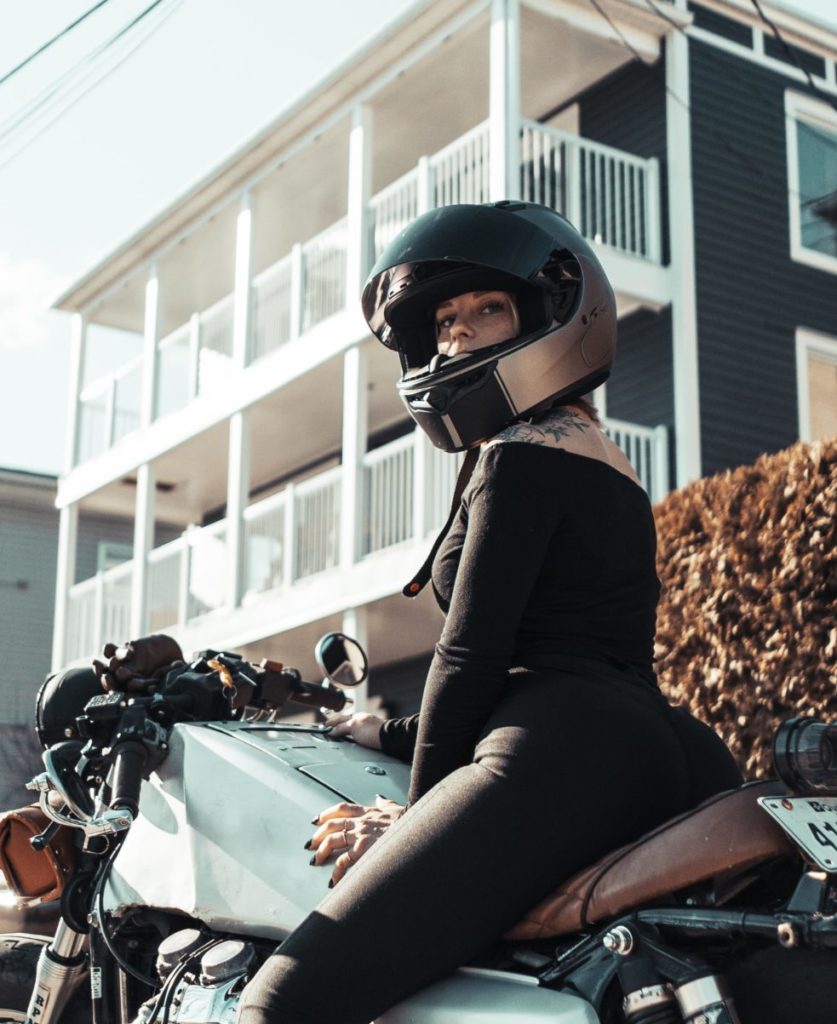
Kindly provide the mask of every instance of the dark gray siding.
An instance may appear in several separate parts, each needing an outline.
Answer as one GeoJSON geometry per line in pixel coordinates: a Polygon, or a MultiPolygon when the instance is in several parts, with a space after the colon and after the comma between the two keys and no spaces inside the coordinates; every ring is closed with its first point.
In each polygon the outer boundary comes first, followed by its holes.
{"type": "Polygon", "coordinates": [[[655,157],[660,161],[662,246],[663,263],[669,262],[666,173],[666,101],[664,71],[664,61],[661,57],[652,67],[634,60],[577,97],[579,105],[579,128],[582,136],[646,158],[655,157]]]}
{"type": "Polygon", "coordinates": [[[790,260],[784,90],[808,91],[784,76],[694,40],[690,45],[691,75],[692,143],[703,471],[707,474],[752,461],[762,452],[779,450],[798,439],[795,357],[795,330],[802,325],[837,335],[837,276],[790,260]]]}
{"type": "Polygon", "coordinates": [[[0,723],[21,724],[31,722],[34,694],[50,668],[58,530],[58,515],[50,505],[52,494],[46,493],[43,502],[33,503],[4,500],[0,517],[0,662],[2,669],[0,680],[0,723]]]}

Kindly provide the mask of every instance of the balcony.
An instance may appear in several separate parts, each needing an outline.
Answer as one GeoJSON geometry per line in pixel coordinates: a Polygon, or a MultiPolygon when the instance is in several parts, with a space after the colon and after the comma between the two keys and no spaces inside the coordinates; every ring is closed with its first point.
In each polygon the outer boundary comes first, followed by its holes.
{"type": "MultiPolygon", "coordinates": [[[[628,258],[637,274],[661,264],[659,164],[534,121],[522,120],[520,138],[520,186],[522,199],[546,204],[566,214],[597,247],[606,263],[609,255],[628,258]]],[[[347,308],[348,218],[344,217],[250,278],[247,365],[253,365],[347,308]]],[[[489,126],[484,121],[429,157],[372,197],[364,215],[372,259],[422,210],[457,203],[487,202],[489,194],[489,126]]],[[[155,420],[183,409],[197,397],[230,389],[231,374],[237,373],[233,360],[234,298],[232,290],[219,301],[192,316],[156,342],[155,420]]],[[[114,446],[140,427],[142,360],[137,358],[87,386],[79,396],[76,464],[84,463],[114,446]]]]}
{"type": "MultiPolygon", "coordinates": [[[[245,509],[241,557],[245,608],[269,599],[291,604],[302,580],[340,572],[341,468],[337,466],[254,503],[245,509]]],[[[425,542],[446,520],[459,462],[431,446],[421,431],[415,431],[364,455],[361,474],[362,510],[357,560],[366,563],[384,552],[412,542],[425,542]]],[[[227,599],[227,523],[222,520],[201,528],[190,527],[178,538],[151,551],[148,561],[149,631],[178,632],[203,621],[213,622],[214,643],[224,644],[224,616],[231,611],[227,599]]],[[[91,657],[108,640],[123,641],[129,634],[133,562],[128,562],[72,586],[68,594],[67,659],[72,662],[91,657]]],[[[652,501],[658,501],[668,490],[668,442],[665,428],[647,428],[610,419],[607,431],[628,455],[652,501]]]]}

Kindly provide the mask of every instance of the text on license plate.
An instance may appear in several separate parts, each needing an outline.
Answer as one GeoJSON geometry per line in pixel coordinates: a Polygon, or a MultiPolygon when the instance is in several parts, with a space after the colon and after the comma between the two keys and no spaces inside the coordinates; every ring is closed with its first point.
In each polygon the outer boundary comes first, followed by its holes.
{"type": "Polygon", "coordinates": [[[759,797],[758,802],[778,823],[789,836],[808,856],[819,867],[826,872],[837,873],[837,797],[810,797],[790,796],[786,797],[759,797]]]}

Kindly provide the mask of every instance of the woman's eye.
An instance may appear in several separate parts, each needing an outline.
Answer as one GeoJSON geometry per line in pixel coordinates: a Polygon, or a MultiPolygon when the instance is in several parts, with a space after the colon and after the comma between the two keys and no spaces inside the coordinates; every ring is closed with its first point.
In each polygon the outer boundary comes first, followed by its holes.
{"type": "Polygon", "coordinates": [[[487,312],[491,313],[502,312],[506,309],[504,305],[501,301],[491,301],[482,306],[482,312],[487,312]]]}
{"type": "Polygon", "coordinates": [[[455,318],[448,316],[450,317],[445,317],[437,321],[437,329],[438,331],[449,329],[453,324],[455,318]]]}

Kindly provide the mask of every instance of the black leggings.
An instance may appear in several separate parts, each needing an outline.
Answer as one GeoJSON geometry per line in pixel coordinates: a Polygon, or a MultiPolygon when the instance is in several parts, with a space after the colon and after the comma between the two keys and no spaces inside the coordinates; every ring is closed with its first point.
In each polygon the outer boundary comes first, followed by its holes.
{"type": "Polygon", "coordinates": [[[638,678],[597,662],[569,658],[561,671],[512,673],[505,697],[495,708],[470,764],[453,772],[416,803],[360,861],[268,960],[242,995],[238,1024],[367,1024],[403,998],[484,952],[530,908],[564,880],[612,850],[718,791],[738,785],[741,779],[732,757],[713,732],[681,710],[672,710],[660,694],[638,678]]]}

